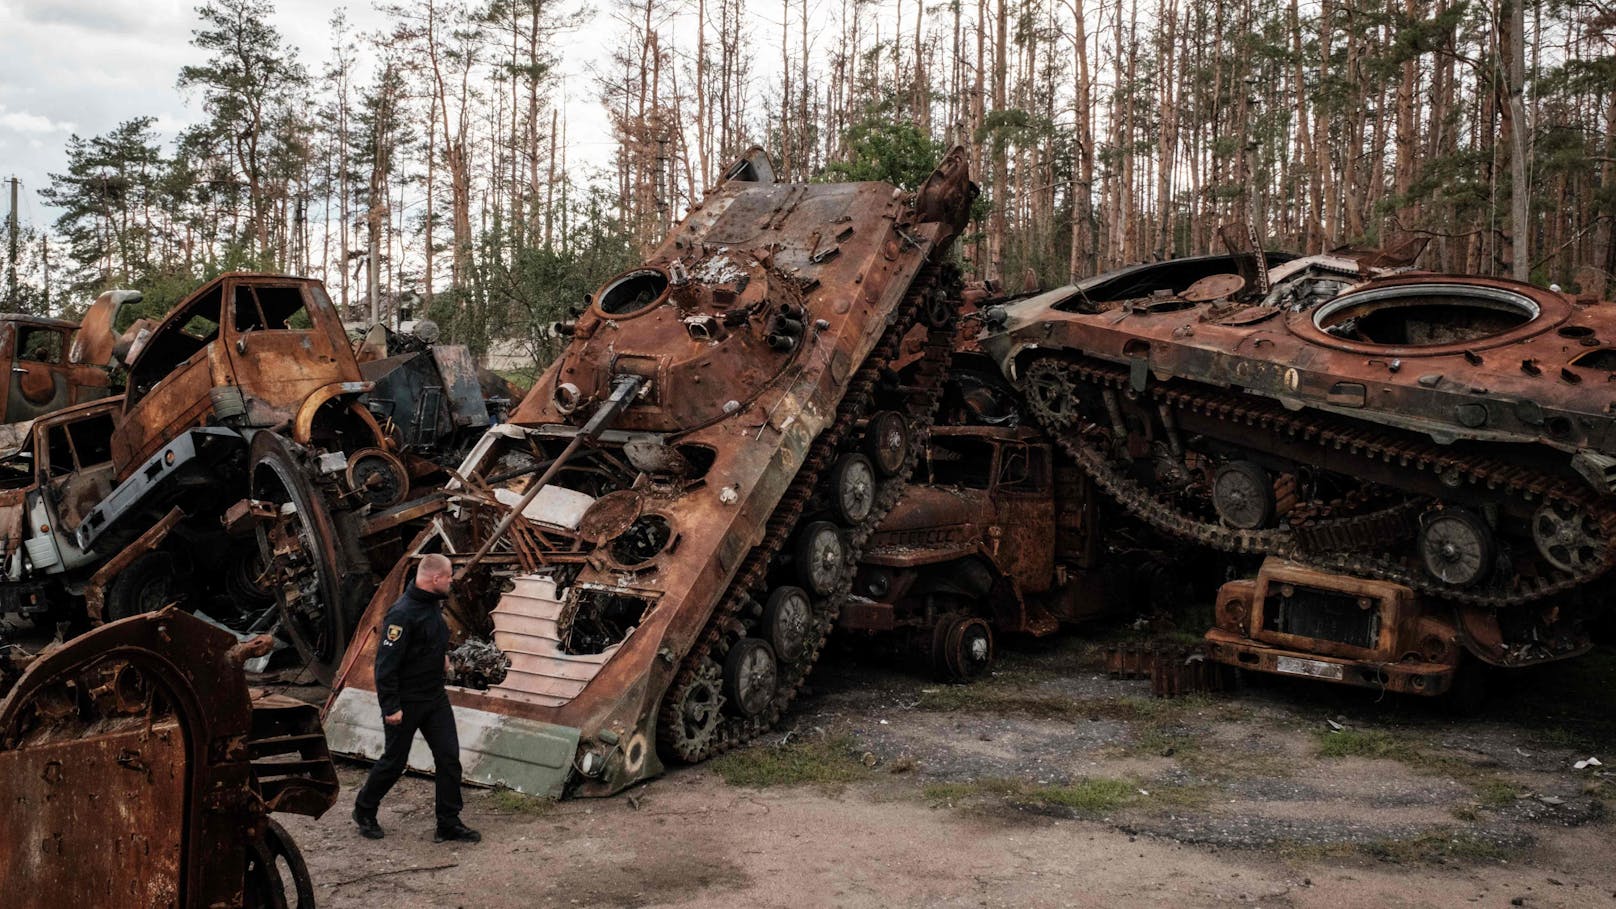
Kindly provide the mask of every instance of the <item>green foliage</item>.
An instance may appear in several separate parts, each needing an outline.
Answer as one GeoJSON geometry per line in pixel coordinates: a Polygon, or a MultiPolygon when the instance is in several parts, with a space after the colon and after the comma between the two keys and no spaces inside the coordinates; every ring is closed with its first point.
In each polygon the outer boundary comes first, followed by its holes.
{"type": "Polygon", "coordinates": [[[816,784],[821,785],[837,785],[853,781],[865,772],[853,756],[853,745],[850,739],[836,738],[827,740],[797,741],[777,746],[757,746],[728,752],[712,761],[711,766],[729,785],[755,788],[816,784]]]}
{"type": "Polygon", "coordinates": [[[906,190],[915,190],[936,167],[944,152],[941,143],[927,135],[914,123],[896,120],[876,111],[851,127],[844,136],[844,145],[848,152],[848,160],[831,162],[820,179],[839,182],[862,181],[878,181],[887,182],[906,190]]]}

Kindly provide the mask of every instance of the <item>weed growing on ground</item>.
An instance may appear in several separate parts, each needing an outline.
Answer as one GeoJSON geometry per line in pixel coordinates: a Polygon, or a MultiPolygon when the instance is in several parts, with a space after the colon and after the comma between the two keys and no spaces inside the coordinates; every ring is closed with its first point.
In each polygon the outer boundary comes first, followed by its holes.
{"type": "Polygon", "coordinates": [[[1411,865],[1456,863],[1471,864],[1499,861],[1510,857],[1513,851],[1468,831],[1445,828],[1428,831],[1406,838],[1388,838],[1359,843],[1281,843],[1276,846],[1281,857],[1294,863],[1303,864],[1330,860],[1365,859],[1397,864],[1411,865]]]}
{"type": "Polygon", "coordinates": [[[843,736],[819,740],[795,741],[782,745],[760,745],[728,752],[709,762],[709,766],[730,785],[753,788],[805,785],[841,785],[858,778],[866,772],[855,758],[852,740],[843,736]]]}
{"type": "Polygon", "coordinates": [[[488,794],[488,804],[498,810],[537,816],[547,815],[556,808],[557,801],[551,798],[528,795],[506,787],[496,787],[488,794]]]}

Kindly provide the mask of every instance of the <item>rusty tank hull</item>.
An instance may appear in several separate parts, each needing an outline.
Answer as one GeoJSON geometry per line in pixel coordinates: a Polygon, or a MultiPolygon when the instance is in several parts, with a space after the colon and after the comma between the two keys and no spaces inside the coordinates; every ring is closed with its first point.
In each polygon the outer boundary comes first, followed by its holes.
{"type": "Polygon", "coordinates": [[[1391,254],[1354,250],[1267,263],[1251,252],[1137,266],[1012,304],[990,313],[982,343],[1027,396],[1029,408],[1087,473],[1132,514],[1165,533],[1226,551],[1277,556],[1334,574],[1393,583],[1452,606],[1500,613],[1521,640],[1561,641],[1548,647],[1505,647],[1523,661],[1570,655],[1583,649],[1566,630],[1603,604],[1607,572],[1616,561],[1616,397],[1605,391],[1616,365],[1605,345],[1616,340],[1616,306],[1506,280],[1413,271],[1413,249],[1391,254]]]}
{"type": "MultiPolygon", "coordinates": [[[[442,552],[455,561],[457,580],[446,612],[457,637],[490,638],[510,661],[506,677],[484,690],[453,688],[467,779],[548,794],[605,795],[660,772],[665,760],[698,761],[768,730],[792,701],[846,598],[858,552],[913,467],[916,435],[935,409],[957,306],[943,258],[975,193],[957,149],[915,194],[902,194],[886,183],[778,185],[761,151],[743,160],[641,266],[607,283],[572,329],[572,341],[510,418],[480,441],[448,489],[451,505],[414,543],[411,553],[442,552]],[[897,358],[900,340],[920,318],[930,326],[930,363],[912,384],[884,381],[879,367],[897,358]]],[[[337,751],[375,758],[383,740],[372,675],[378,624],[413,567],[410,558],[397,565],[370,604],[327,707],[326,725],[337,751]]]]}
{"type": "Polygon", "coordinates": [[[235,637],[185,613],[172,609],[111,623],[32,658],[18,676],[0,666],[0,802],[0,888],[8,907],[262,907],[312,904],[312,885],[296,846],[269,814],[284,811],[318,817],[336,800],[337,782],[314,707],[277,696],[251,698],[242,673],[242,660],[268,649],[267,637],[239,645],[235,637]]]}

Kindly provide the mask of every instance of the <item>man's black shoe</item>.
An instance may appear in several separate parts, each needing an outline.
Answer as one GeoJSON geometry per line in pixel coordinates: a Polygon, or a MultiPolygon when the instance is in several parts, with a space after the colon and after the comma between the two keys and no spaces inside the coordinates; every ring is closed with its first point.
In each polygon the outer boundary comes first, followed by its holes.
{"type": "Polygon", "coordinates": [[[351,815],[361,835],[369,839],[383,839],[385,834],[376,818],[363,816],[356,807],[351,815]]]}
{"type": "Polygon", "coordinates": [[[480,842],[481,836],[479,832],[466,826],[462,823],[456,822],[450,826],[441,824],[437,826],[434,837],[434,842],[440,843],[448,841],[460,841],[472,843],[480,842]]]}

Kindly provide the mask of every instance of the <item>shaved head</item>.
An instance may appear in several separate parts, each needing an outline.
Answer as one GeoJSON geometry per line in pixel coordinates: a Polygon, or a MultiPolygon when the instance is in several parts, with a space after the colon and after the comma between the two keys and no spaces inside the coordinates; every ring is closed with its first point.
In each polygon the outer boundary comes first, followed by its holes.
{"type": "Polygon", "coordinates": [[[423,591],[442,595],[447,594],[452,581],[453,571],[452,564],[446,556],[436,553],[432,553],[422,556],[416,572],[416,587],[423,591]]]}

